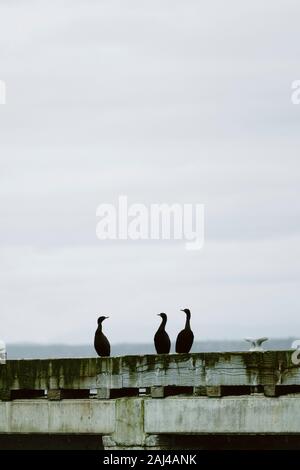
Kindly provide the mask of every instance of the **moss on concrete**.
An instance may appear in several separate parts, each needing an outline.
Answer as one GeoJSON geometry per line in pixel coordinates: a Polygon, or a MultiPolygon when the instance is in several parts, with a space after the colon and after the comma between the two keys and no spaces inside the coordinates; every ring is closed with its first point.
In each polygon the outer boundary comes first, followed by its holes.
{"type": "Polygon", "coordinates": [[[292,351],[267,351],[263,352],[221,352],[160,355],[130,356],[103,358],[82,358],[60,359],[26,360],[10,360],[4,365],[0,365],[0,389],[30,389],[63,388],[84,388],[82,384],[86,378],[95,378],[104,375],[118,376],[125,372],[133,377],[138,373],[157,371],[180,368],[190,370],[192,374],[202,368],[205,374],[205,369],[223,368],[243,369],[249,378],[249,383],[253,382],[254,378],[257,383],[264,384],[279,383],[283,376],[292,380],[293,376],[299,376],[299,367],[291,362],[292,351]]]}

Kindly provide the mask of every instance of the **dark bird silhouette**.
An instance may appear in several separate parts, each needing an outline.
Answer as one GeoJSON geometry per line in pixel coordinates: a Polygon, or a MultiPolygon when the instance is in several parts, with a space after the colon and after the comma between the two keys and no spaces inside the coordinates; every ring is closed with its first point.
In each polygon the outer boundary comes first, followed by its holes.
{"type": "Polygon", "coordinates": [[[170,351],[171,344],[169,336],[165,329],[165,328],[167,321],[167,316],[165,313],[161,313],[157,315],[162,318],[162,321],[154,337],[154,341],[156,352],[159,354],[168,354],[170,351]]]}
{"type": "Polygon", "coordinates": [[[178,334],[176,342],[176,353],[189,353],[190,350],[192,346],[194,338],[194,335],[191,329],[190,324],[191,313],[189,309],[183,309],[185,310],[180,310],[186,313],[186,321],[185,328],[178,334]]]}
{"type": "Polygon", "coordinates": [[[98,318],[98,327],[95,333],[94,342],[94,346],[96,351],[99,356],[110,356],[110,344],[106,336],[103,334],[102,329],[102,322],[109,317],[103,316],[102,316],[98,318]]]}

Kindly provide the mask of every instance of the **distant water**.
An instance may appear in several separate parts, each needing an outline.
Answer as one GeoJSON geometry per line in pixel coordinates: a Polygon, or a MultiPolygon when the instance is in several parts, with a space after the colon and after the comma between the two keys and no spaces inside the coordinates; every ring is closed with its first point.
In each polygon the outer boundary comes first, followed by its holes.
{"type": "MultiPolygon", "coordinates": [[[[58,358],[92,357],[96,355],[92,344],[90,345],[78,345],[54,344],[44,345],[28,343],[19,343],[15,344],[7,344],[8,359],[37,358],[58,358]]],[[[240,351],[248,351],[249,345],[246,341],[228,340],[205,340],[203,341],[196,341],[191,352],[203,352],[240,351]]],[[[130,344],[118,344],[112,345],[112,356],[129,355],[133,355],[154,354],[155,352],[153,344],[141,344],[134,343],[130,344]]],[[[291,345],[295,338],[283,338],[281,339],[274,339],[267,341],[264,345],[265,350],[286,350],[291,348],[291,345]]]]}

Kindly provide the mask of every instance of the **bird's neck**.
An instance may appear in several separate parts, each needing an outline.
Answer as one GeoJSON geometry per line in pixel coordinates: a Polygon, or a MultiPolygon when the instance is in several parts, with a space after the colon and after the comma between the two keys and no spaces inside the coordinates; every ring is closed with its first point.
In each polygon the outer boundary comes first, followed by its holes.
{"type": "Polygon", "coordinates": [[[99,323],[98,326],[97,330],[100,332],[102,332],[102,323],[99,323]]]}
{"type": "Polygon", "coordinates": [[[162,319],[162,321],[159,328],[160,331],[165,329],[166,324],[167,320],[166,319],[162,319]]]}
{"type": "Polygon", "coordinates": [[[185,328],[186,329],[190,330],[191,329],[190,324],[190,317],[187,315],[186,319],[185,328]]]}

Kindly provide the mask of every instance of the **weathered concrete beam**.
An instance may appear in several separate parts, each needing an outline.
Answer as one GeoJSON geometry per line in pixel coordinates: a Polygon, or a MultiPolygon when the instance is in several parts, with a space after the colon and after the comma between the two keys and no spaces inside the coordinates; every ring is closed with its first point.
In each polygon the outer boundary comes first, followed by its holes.
{"type": "Polygon", "coordinates": [[[284,396],[276,398],[269,398],[262,395],[246,396],[217,398],[207,397],[176,397],[160,399],[152,399],[148,397],[130,398],[122,398],[114,400],[63,400],[55,402],[44,400],[20,400],[0,403],[0,433],[39,433],[54,434],[58,433],[79,434],[94,434],[105,435],[108,448],[113,447],[120,448],[124,447],[133,448],[154,446],[158,439],[151,436],[180,434],[184,435],[195,434],[277,434],[300,433],[300,396],[284,396]]]}
{"type": "Polygon", "coordinates": [[[208,434],[212,433],[235,434],[253,433],[258,434],[277,434],[300,433],[300,396],[284,396],[276,398],[268,398],[261,395],[215,398],[208,397],[166,398],[162,400],[146,400],[144,407],[145,425],[144,429],[147,434],[208,434]]]}
{"type": "Polygon", "coordinates": [[[267,351],[261,352],[196,353],[189,354],[153,355],[101,358],[53,359],[35,360],[10,360],[0,366],[0,390],[22,390],[103,389],[127,389],[176,386],[198,388],[202,387],[229,386],[253,386],[300,385],[300,367],[291,361],[292,351],[267,351]]]}
{"type": "Polygon", "coordinates": [[[35,433],[58,434],[62,433],[79,434],[108,434],[114,432],[115,428],[115,405],[114,401],[85,400],[86,399],[76,400],[69,399],[56,402],[50,402],[46,400],[18,400],[10,402],[4,402],[0,403],[0,433],[35,433]]]}

